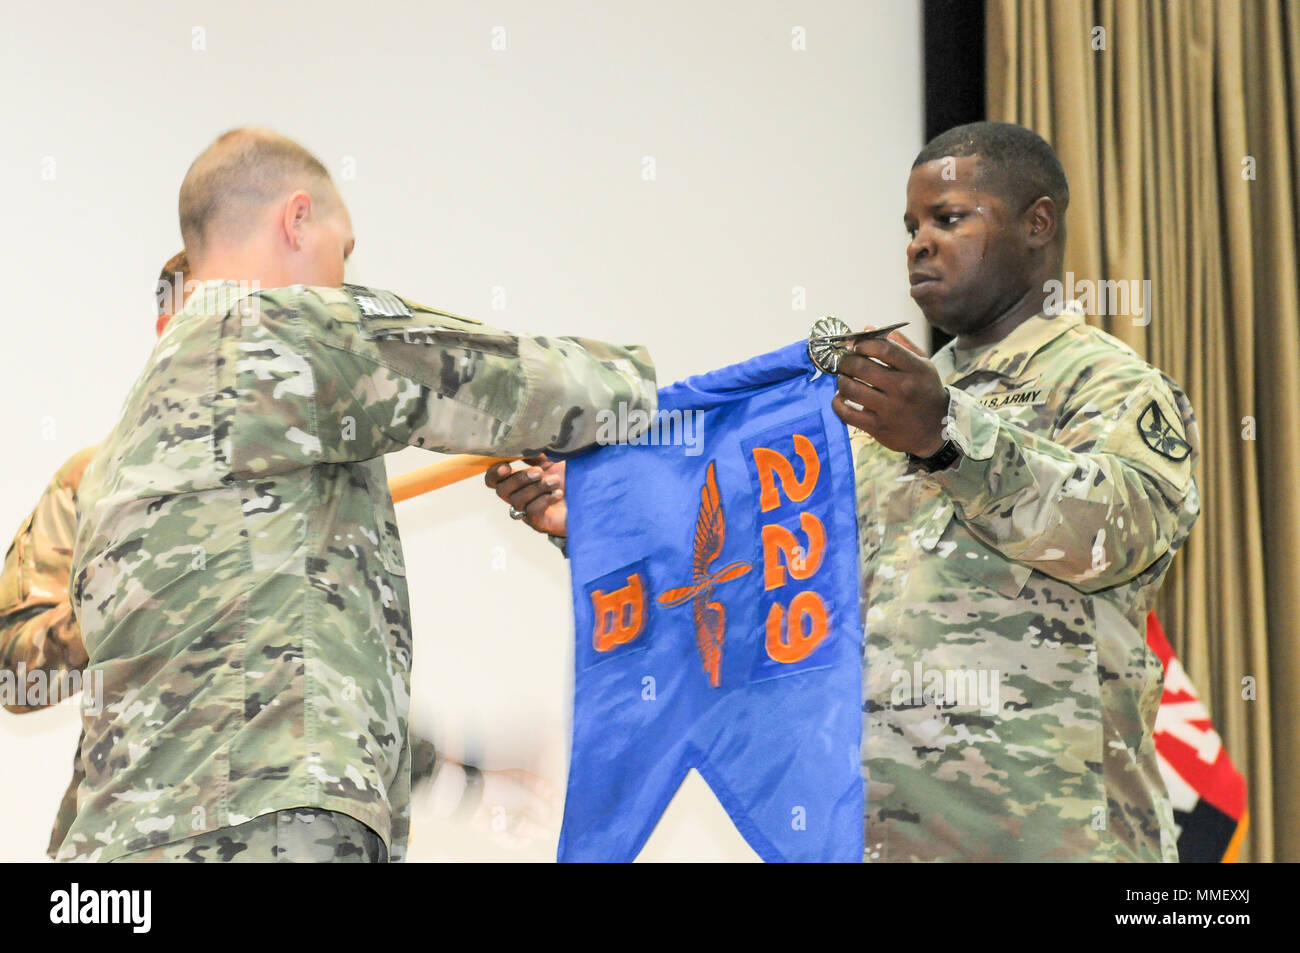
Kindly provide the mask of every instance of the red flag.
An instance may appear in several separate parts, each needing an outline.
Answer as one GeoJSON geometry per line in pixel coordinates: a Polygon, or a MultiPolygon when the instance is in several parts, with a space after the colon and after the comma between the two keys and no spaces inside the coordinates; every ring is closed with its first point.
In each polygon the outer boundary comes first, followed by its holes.
{"type": "Polygon", "coordinates": [[[1248,825],[1245,779],[1234,767],[1196,691],[1171,648],[1154,612],[1147,619],[1147,643],[1161,660],[1165,674],[1164,688],[1154,733],[1159,767],[1169,792],[1179,830],[1178,847],[1181,862],[1235,862],[1248,825]]]}

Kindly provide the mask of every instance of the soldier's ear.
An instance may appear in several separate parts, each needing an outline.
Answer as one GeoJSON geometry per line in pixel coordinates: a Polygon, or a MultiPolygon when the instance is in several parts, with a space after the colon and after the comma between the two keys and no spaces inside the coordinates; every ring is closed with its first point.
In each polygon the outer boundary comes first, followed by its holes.
{"type": "Polygon", "coordinates": [[[287,241],[294,251],[301,250],[304,240],[303,231],[306,224],[311,219],[312,205],[310,196],[305,190],[296,190],[286,201],[282,210],[282,230],[287,241]]]}
{"type": "Polygon", "coordinates": [[[1033,202],[1026,210],[1022,218],[1028,246],[1033,249],[1041,249],[1051,244],[1056,237],[1058,225],[1058,210],[1053,200],[1047,196],[1042,196],[1033,202]]]}

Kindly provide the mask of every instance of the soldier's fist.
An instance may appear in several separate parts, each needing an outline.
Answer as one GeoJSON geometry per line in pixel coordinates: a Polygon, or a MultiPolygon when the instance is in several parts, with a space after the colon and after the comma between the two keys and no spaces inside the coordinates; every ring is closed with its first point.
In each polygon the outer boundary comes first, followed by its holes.
{"type": "Polygon", "coordinates": [[[855,344],[854,352],[844,356],[839,363],[837,393],[832,402],[835,413],[847,424],[867,432],[887,448],[921,457],[933,456],[944,444],[943,427],[949,404],[949,395],[932,363],[921,355],[903,337],[902,342],[890,338],[861,340],[855,344]]]}
{"type": "Polygon", "coordinates": [[[497,464],[485,473],[485,484],[517,512],[523,511],[523,521],[539,532],[554,536],[566,536],[567,508],[564,496],[565,462],[551,461],[544,455],[524,459],[526,466],[515,470],[510,463],[497,464]]]}

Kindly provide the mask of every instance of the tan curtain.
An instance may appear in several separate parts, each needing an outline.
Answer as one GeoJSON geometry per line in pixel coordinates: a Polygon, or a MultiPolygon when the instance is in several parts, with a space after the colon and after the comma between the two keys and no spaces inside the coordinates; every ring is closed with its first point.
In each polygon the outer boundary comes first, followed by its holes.
{"type": "Polygon", "coordinates": [[[1029,125],[1056,146],[1071,184],[1066,265],[1077,279],[1151,280],[1150,323],[1131,315],[1091,317],[1184,385],[1198,414],[1203,453],[1198,477],[1203,497],[1202,516],[1166,581],[1157,610],[1187,671],[1202,695],[1232,759],[1248,778],[1251,825],[1240,859],[1300,861],[1300,635],[1300,297],[1297,276],[1300,160],[1294,146],[1300,136],[1300,4],[1265,0],[987,0],[988,118],[1029,125]]]}

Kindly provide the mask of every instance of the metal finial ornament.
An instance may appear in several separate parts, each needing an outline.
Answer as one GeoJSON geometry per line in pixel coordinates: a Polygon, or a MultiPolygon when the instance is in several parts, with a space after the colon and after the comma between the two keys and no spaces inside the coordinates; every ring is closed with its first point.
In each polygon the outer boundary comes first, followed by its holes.
{"type": "Polygon", "coordinates": [[[851,333],[852,329],[843,321],[833,316],[823,316],[815,321],[810,329],[808,351],[811,360],[818,369],[829,374],[835,375],[841,356],[848,351],[842,346],[826,339],[831,337],[851,333]]]}
{"type": "Polygon", "coordinates": [[[841,320],[832,316],[824,316],[815,322],[810,331],[808,350],[814,365],[821,371],[831,374],[836,374],[841,357],[848,353],[859,340],[886,337],[894,331],[906,326],[906,321],[866,331],[854,332],[841,320]]]}

